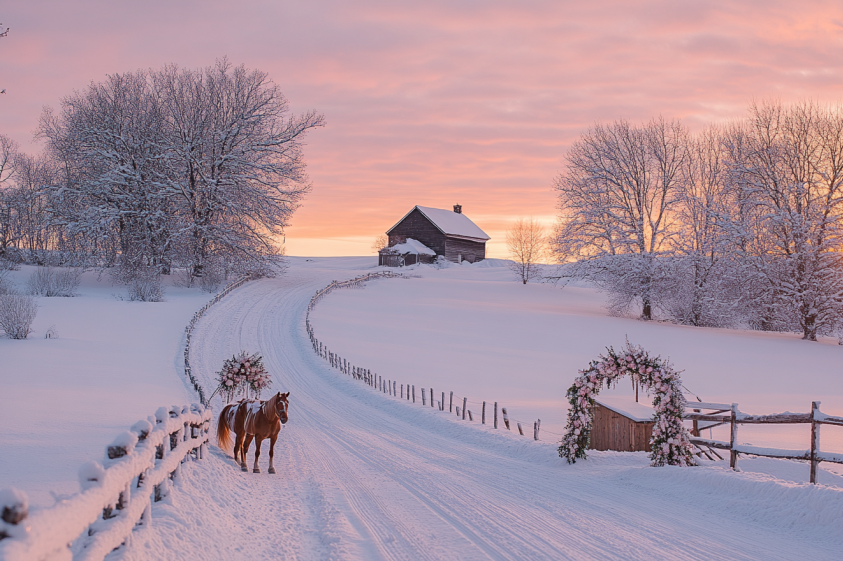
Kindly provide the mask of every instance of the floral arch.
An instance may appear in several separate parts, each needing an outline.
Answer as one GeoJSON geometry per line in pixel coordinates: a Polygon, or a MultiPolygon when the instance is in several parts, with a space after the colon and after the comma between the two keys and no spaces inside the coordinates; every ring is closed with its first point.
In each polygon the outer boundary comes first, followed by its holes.
{"type": "Polygon", "coordinates": [[[689,434],[682,422],[685,401],[681,389],[680,377],[670,364],[659,357],[652,358],[639,346],[635,346],[627,342],[625,349],[618,354],[611,346],[607,350],[607,355],[591,362],[588,369],[581,371],[566,393],[570,404],[565,435],[558,450],[560,456],[573,464],[578,459],[586,459],[593,419],[594,397],[598,394],[604,383],[609,387],[625,375],[629,375],[646,389],[654,393],[653,405],[655,410],[654,424],[652,433],[650,458],[653,466],[675,465],[684,466],[695,465],[692,447],[689,434]]]}

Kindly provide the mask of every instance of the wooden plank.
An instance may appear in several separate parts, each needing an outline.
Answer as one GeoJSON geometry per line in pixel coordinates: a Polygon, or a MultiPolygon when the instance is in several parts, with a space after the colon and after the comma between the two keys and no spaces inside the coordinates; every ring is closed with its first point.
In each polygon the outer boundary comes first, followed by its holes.
{"type": "Polygon", "coordinates": [[[733,403],[731,407],[730,432],[730,468],[736,471],[737,463],[737,452],[735,449],[737,438],[737,432],[738,426],[736,422],[737,410],[737,404],[733,403]]]}
{"type": "Polygon", "coordinates": [[[789,459],[810,460],[811,456],[810,450],[795,450],[777,449],[744,445],[738,445],[733,448],[733,453],[740,453],[758,456],[789,459]]]}
{"type": "Polygon", "coordinates": [[[728,415],[714,415],[691,413],[687,413],[683,416],[683,420],[704,421],[720,422],[721,423],[730,422],[731,417],[728,415]]]}
{"type": "Polygon", "coordinates": [[[728,442],[717,441],[708,439],[698,438],[693,438],[689,440],[693,444],[698,446],[702,445],[710,448],[714,448],[726,450],[730,450],[731,448],[728,442]]]}
{"type": "Polygon", "coordinates": [[[810,468],[810,483],[815,484],[817,483],[817,470],[819,462],[817,457],[819,452],[820,440],[820,425],[813,420],[819,415],[819,409],[820,403],[815,400],[812,404],[812,411],[811,415],[812,419],[811,428],[810,468]]]}
{"type": "Polygon", "coordinates": [[[803,423],[807,424],[812,422],[810,413],[780,413],[782,414],[760,415],[752,415],[738,414],[735,421],[741,424],[799,424],[803,423]]]}
{"type": "Polygon", "coordinates": [[[723,411],[730,411],[731,407],[731,404],[725,404],[706,402],[699,402],[685,401],[685,409],[717,409],[723,411]]]}

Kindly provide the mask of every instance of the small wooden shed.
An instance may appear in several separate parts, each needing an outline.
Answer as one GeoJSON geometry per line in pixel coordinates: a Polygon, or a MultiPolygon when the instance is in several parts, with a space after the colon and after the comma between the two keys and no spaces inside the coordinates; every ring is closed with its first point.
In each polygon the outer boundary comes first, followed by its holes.
{"type": "Polygon", "coordinates": [[[485,259],[485,244],[491,238],[463,213],[461,205],[454,205],[453,212],[448,210],[419,206],[417,205],[386,232],[389,242],[385,252],[394,246],[406,243],[409,238],[415,240],[434,252],[435,256],[444,256],[447,260],[459,263],[463,261],[474,263],[485,259]]]}
{"type": "Polygon", "coordinates": [[[595,398],[594,414],[589,448],[597,450],[630,451],[651,451],[650,440],[654,424],[653,417],[655,412],[653,408],[643,403],[635,402],[633,397],[613,396],[595,398]]]}

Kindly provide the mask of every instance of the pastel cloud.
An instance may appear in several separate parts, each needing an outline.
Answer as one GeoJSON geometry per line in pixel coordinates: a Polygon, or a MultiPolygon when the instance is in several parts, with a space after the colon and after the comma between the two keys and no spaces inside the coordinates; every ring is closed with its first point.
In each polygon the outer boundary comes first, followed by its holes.
{"type": "Polygon", "coordinates": [[[550,181],[559,170],[566,146],[590,123],[620,118],[643,121],[659,114],[682,119],[691,127],[741,116],[751,99],[777,97],[786,100],[808,97],[837,102],[843,85],[843,7],[837,2],[713,2],[683,1],[613,2],[505,1],[357,2],[325,1],[280,2],[150,1],[139,3],[93,1],[72,3],[31,1],[3,9],[2,20],[14,30],[0,45],[4,63],[2,86],[10,92],[0,100],[0,130],[28,145],[42,105],[56,105],[61,96],[105,74],[174,62],[190,67],[210,64],[219,55],[268,72],[287,94],[294,112],[315,108],[326,114],[329,126],[310,135],[306,152],[314,188],[286,237],[291,253],[367,253],[369,242],[415,204],[448,208],[457,201],[494,239],[490,252],[503,255],[502,235],[509,221],[528,214],[552,221],[555,203],[550,181]]]}

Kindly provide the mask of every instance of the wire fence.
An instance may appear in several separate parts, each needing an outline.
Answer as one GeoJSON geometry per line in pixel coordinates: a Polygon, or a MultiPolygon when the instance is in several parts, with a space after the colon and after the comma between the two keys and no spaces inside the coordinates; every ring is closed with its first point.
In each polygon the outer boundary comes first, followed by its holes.
{"type": "MultiPolygon", "coordinates": [[[[436,391],[431,387],[406,384],[380,376],[369,369],[356,365],[332,350],[317,338],[310,316],[317,303],[336,289],[345,288],[362,288],[365,283],[371,280],[383,278],[405,278],[402,274],[386,271],[378,271],[343,281],[334,281],[314,294],[309,303],[306,315],[306,329],[314,351],[319,356],[340,372],[366,384],[384,394],[445,412],[456,415],[459,419],[484,424],[491,424],[495,429],[502,428],[512,431],[517,430],[520,435],[528,437],[531,427],[534,440],[540,440],[541,420],[527,421],[512,417],[506,407],[494,400],[470,400],[465,396],[460,396],[452,391],[436,391]]],[[[562,435],[545,430],[544,432],[561,438],[562,435]]]]}
{"type": "Polygon", "coordinates": [[[249,273],[228,285],[212,299],[196,312],[185,329],[186,339],[184,353],[184,366],[185,374],[189,379],[194,388],[198,394],[201,403],[204,407],[209,405],[209,400],[206,399],[204,390],[198,380],[192,373],[189,356],[192,332],[197,322],[209,308],[218,302],[232,291],[247,282],[258,277],[249,273]]]}

